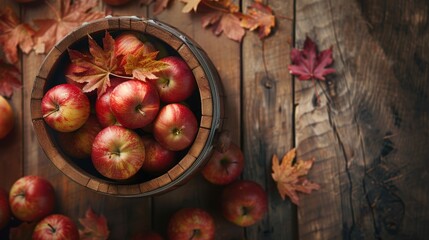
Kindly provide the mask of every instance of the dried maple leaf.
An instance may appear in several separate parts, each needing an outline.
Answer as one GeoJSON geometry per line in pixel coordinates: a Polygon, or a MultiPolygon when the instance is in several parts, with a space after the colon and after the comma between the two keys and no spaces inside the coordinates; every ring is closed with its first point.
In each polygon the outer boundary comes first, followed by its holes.
{"type": "Polygon", "coordinates": [[[156,60],[158,52],[151,52],[147,53],[147,51],[143,48],[141,48],[136,55],[131,54],[127,56],[127,60],[124,66],[125,72],[128,74],[132,74],[134,78],[141,80],[152,79],[157,79],[158,77],[153,74],[165,69],[169,67],[169,64],[162,61],[156,60]]]}
{"type": "Polygon", "coordinates": [[[156,15],[160,14],[162,12],[166,9],[168,5],[170,0],[140,0],[140,6],[145,5],[147,6],[155,2],[153,9],[153,14],[156,15]]]}
{"type": "Polygon", "coordinates": [[[109,231],[106,218],[102,215],[98,215],[90,208],[88,208],[85,214],[85,218],[79,218],[79,222],[83,227],[83,229],[79,229],[80,240],[103,240],[108,239],[109,235],[109,231]]]}
{"type": "Polygon", "coordinates": [[[59,12],[47,2],[56,15],[56,19],[39,19],[33,21],[40,27],[35,36],[36,44],[34,48],[37,53],[45,53],[51,49],[56,43],[73,30],[85,22],[101,18],[105,16],[104,12],[96,11],[92,11],[98,4],[98,0],[90,0],[86,1],[82,0],[76,0],[72,2],[71,0],[61,1],[61,12],[59,12]]]}
{"type": "Polygon", "coordinates": [[[226,13],[218,11],[213,11],[205,14],[202,18],[202,26],[205,28],[212,25],[213,29],[213,33],[216,35],[220,35],[222,32],[226,34],[227,37],[235,41],[240,42],[245,34],[245,30],[243,28],[240,24],[240,20],[235,14],[231,13],[226,13]]]}
{"type": "Polygon", "coordinates": [[[74,81],[81,83],[86,83],[82,90],[85,92],[90,92],[97,89],[98,97],[102,95],[110,85],[110,74],[119,74],[117,59],[115,55],[115,41],[107,30],[103,39],[103,48],[101,48],[93,38],[88,35],[89,49],[91,56],[81,53],[78,51],[70,49],[68,51],[72,63],[78,66],[77,70],[66,76],[74,81]]]}
{"type": "Polygon", "coordinates": [[[15,63],[18,61],[18,57],[17,46],[19,45],[20,49],[25,53],[30,52],[34,44],[32,37],[36,32],[26,23],[21,24],[16,14],[10,7],[6,7],[1,11],[0,16],[0,44],[2,47],[5,54],[6,60],[10,63],[15,63]]]}
{"type": "Polygon", "coordinates": [[[0,95],[7,97],[11,97],[13,94],[13,89],[22,87],[22,84],[20,80],[20,73],[18,69],[13,65],[8,64],[4,62],[0,59],[0,95]]]}
{"type": "Polygon", "coordinates": [[[184,13],[188,13],[193,10],[195,11],[193,12],[196,12],[199,4],[200,4],[201,0],[180,0],[185,3],[187,4],[183,7],[182,12],[184,13]]]}
{"type": "Polygon", "coordinates": [[[313,190],[317,190],[321,187],[319,185],[310,181],[304,177],[308,172],[311,168],[314,160],[306,160],[308,161],[298,160],[294,165],[293,162],[297,150],[293,149],[283,156],[281,164],[279,162],[277,155],[274,155],[272,159],[272,177],[275,182],[277,182],[277,187],[280,194],[283,200],[287,195],[291,200],[291,201],[297,205],[299,205],[299,198],[296,192],[301,192],[309,194],[313,190]]]}
{"type": "Polygon", "coordinates": [[[303,50],[299,50],[294,48],[291,52],[291,58],[292,64],[288,66],[290,73],[299,77],[299,80],[325,80],[325,76],[331,73],[335,73],[335,69],[327,67],[332,64],[333,60],[332,55],[332,47],[323,51],[319,53],[318,52],[316,44],[308,37],[306,37],[303,50]]]}
{"type": "Polygon", "coordinates": [[[270,34],[271,30],[275,25],[275,17],[271,8],[267,5],[262,4],[259,0],[255,0],[252,5],[248,8],[248,12],[242,16],[241,22],[241,26],[248,29],[252,31],[259,28],[259,32],[258,34],[261,39],[266,37],[270,34]]]}

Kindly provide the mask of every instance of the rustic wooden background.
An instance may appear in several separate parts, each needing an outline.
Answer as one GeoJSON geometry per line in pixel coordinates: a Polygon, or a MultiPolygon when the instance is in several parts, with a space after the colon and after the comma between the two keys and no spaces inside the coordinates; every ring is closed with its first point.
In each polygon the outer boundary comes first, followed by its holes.
{"type": "MultiPolygon", "coordinates": [[[[240,44],[223,37],[216,37],[208,30],[202,29],[199,16],[181,13],[182,3],[172,0],[168,9],[155,17],[176,27],[189,35],[205,49],[220,73],[226,94],[226,128],[231,130],[234,142],[240,144],[245,154],[246,166],[242,178],[260,182],[269,194],[269,212],[259,224],[246,228],[239,228],[223,220],[218,211],[218,196],[222,188],[210,185],[198,175],[183,187],[158,197],[127,199],[100,195],[73,182],[59,172],[46,157],[38,143],[31,123],[30,108],[30,96],[33,83],[44,56],[35,54],[21,55],[23,89],[16,92],[10,101],[16,113],[16,127],[6,139],[0,140],[0,186],[7,189],[21,176],[32,174],[42,175],[53,183],[59,200],[55,210],[77,220],[90,207],[107,217],[112,239],[127,239],[137,232],[148,229],[164,232],[169,216],[179,208],[190,206],[205,208],[215,216],[217,225],[217,239],[310,239],[426,239],[429,234],[429,100],[429,2],[425,0],[275,0],[263,1],[270,5],[278,16],[274,35],[261,42],[255,33],[248,33],[240,44]],[[281,155],[295,146],[298,150],[299,158],[307,159],[315,157],[316,161],[308,177],[321,185],[321,189],[308,196],[301,195],[301,204],[298,208],[281,199],[271,178],[271,158],[273,154],[281,155]],[[291,46],[301,47],[306,36],[310,36],[322,49],[332,46],[337,73],[329,77],[327,83],[316,84],[321,96],[320,106],[314,105],[314,90],[311,82],[300,82],[290,77],[287,68],[291,46]],[[267,69],[262,65],[265,58],[267,69]]],[[[18,5],[11,0],[0,0],[0,7],[11,6],[20,14],[22,22],[54,15],[45,4],[18,5]]],[[[123,7],[111,8],[114,15],[132,15],[152,17],[152,8],[141,7],[135,0],[123,7]]],[[[244,9],[253,1],[243,0],[237,3],[244,9]]]]}

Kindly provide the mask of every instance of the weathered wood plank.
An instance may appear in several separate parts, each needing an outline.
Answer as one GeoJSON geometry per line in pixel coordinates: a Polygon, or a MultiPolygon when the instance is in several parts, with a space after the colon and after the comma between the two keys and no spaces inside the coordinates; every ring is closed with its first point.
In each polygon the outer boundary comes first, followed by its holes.
{"type": "MultiPolygon", "coordinates": [[[[172,25],[192,38],[204,49],[218,70],[225,90],[225,114],[227,118],[224,125],[225,128],[231,130],[233,142],[240,143],[240,45],[224,37],[215,37],[210,30],[201,29],[200,16],[192,14],[185,14],[180,11],[184,5],[179,1],[170,1],[168,9],[156,17],[158,19],[172,25]]],[[[216,239],[239,239],[243,238],[243,230],[226,221],[221,215],[219,209],[219,196],[222,188],[210,185],[198,173],[192,180],[183,186],[169,193],[160,196],[154,197],[153,204],[154,227],[160,232],[165,232],[167,223],[170,216],[177,210],[183,207],[199,207],[205,209],[214,215],[217,226],[216,239]]],[[[150,17],[152,13],[150,8],[150,17]]]]}
{"type": "Polygon", "coordinates": [[[334,0],[326,1],[308,1],[296,1],[296,33],[297,45],[301,46],[306,35],[312,37],[323,50],[333,44],[336,74],[327,79],[333,82],[335,94],[330,96],[325,84],[318,85],[318,91],[322,94],[320,106],[314,106],[314,90],[311,83],[296,83],[296,136],[299,157],[304,159],[313,157],[317,159],[309,177],[322,185],[322,189],[309,196],[302,196],[302,206],[299,210],[299,239],[424,239],[429,233],[427,226],[429,218],[428,202],[429,188],[424,182],[428,179],[427,164],[427,130],[428,112],[425,107],[428,103],[427,63],[428,49],[426,45],[428,36],[426,28],[428,3],[424,1],[407,2],[403,1],[388,6],[384,1],[362,1],[347,2],[334,0]]]}
{"type": "MultiPolygon", "coordinates": [[[[14,112],[14,128],[7,136],[0,140],[0,187],[1,187],[8,191],[13,183],[22,175],[23,163],[23,153],[22,155],[23,145],[22,137],[23,133],[23,117],[21,109],[23,99],[22,89],[17,89],[11,99],[7,99],[12,108],[14,112]]],[[[20,10],[19,5],[10,1],[5,0],[1,0],[0,5],[4,7],[8,6],[12,8],[19,17],[20,15],[20,10]]],[[[19,62],[16,67],[20,68],[19,62]]]]}
{"type": "MultiPolygon", "coordinates": [[[[277,16],[277,25],[275,33],[263,41],[260,40],[255,32],[248,32],[244,39],[242,56],[243,86],[242,112],[243,122],[243,139],[245,158],[245,165],[244,178],[258,182],[264,187],[269,196],[269,211],[263,221],[246,229],[246,236],[250,239],[296,239],[296,208],[288,201],[283,201],[278,193],[276,186],[271,177],[271,159],[273,154],[282,155],[293,147],[293,129],[294,125],[293,118],[293,84],[292,79],[287,69],[287,65],[290,61],[290,45],[293,22],[283,17],[293,18],[294,1],[277,0],[268,2],[277,16]]],[[[241,9],[246,9],[254,1],[243,1],[241,9]]]]}

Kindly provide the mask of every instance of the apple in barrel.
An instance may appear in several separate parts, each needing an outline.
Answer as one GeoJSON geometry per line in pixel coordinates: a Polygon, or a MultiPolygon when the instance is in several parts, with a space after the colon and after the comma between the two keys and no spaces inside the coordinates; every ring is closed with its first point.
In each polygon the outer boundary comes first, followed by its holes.
{"type": "Polygon", "coordinates": [[[145,160],[142,169],[145,172],[157,175],[167,172],[175,163],[176,156],[175,152],[167,149],[160,145],[153,137],[147,136],[143,136],[142,138],[145,148],[145,160]]]}
{"type": "Polygon", "coordinates": [[[196,136],[198,129],[198,123],[196,118],[193,112],[189,108],[182,104],[178,103],[172,103],[165,106],[160,110],[158,115],[154,122],[153,133],[156,140],[164,147],[173,151],[178,151],[183,150],[190,146],[193,142],[196,136]]]}
{"type": "Polygon", "coordinates": [[[77,86],[70,84],[60,84],[48,90],[42,98],[41,107],[43,118],[47,124],[55,130],[61,132],[71,132],[77,130],[85,123],[89,116],[90,112],[90,103],[88,98],[77,86]]]}
{"type": "Polygon", "coordinates": [[[92,149],[92,144],[96,136],[102,129],[102,127],[95,115],[90,115],[89,117],[82,127],[75,131],[71,132],[58,132],[57,140],[60,147],[68,156],[78,159],[82,159],[90,157],[92,149]]]}
{"type": "Polygon", "coordinates": [[[133,131],[120,126],[110,126],[100,131],[96,137],[93,143],[91,156],[93,164],[97,171],[101,173],[104,176],[111,179],[120,180],[128,179],[137,173],[144,163],[145,157],[145,149],[144,144],[139,135],[133,131]]]}
{"type": "Polygon", "coordinates": [[[53,212],[55,205],[55,196],[54,189],[50,182],[40,176],[30,175],[19,178],[11,187],[9,195],[9,202],[13,216],[22,221],[30,222],[39,220],[53,212]]]}
{"type": "Polygon", "coordinates": [[[192,95],[195,90],[197,86],[195,78],[191,70],[183,59],[175,56],[169,56],[161,59],[160,61],[167,63],[169,66],[165,69],[155,74],[159,78],[152,80],[155,84],[158,90],[161,101],[167,103],[180,102],[185,100],[192,95]]]}
{"type": "Polygon", "coordinates": [[[112,78],[110,81],[110,85],[103,94],[99,97],[97,99],[95,103],[95,109],[96,115],[100,123],[103,127],[105,127],[113,125],[120,125],[117,121],[117,120],[111,109],[110,104],[110,97],[111,93],[116,86],[125,81],[124,79],[120,78],[112,78]]]}
{"type": "Polygon", "coordinates": [[[64,215],[60,214],[52,214],[42,219],[36,226],[33,232],[32,237],[33,240],[79,240],[79,232],[77,227],[75,223],[68,217],[64,215]]]}
{"type": "Polygon", "coordinates": [[[130,80],[120,84],[114,88],[110,96],[110,103],[111,109],[118,122],[123,126],[130,129],[142,128],[150,123],[154,120],[158,113],[160,105],[159,97],[158,93],[152,84],[137,80],[130,80]]]}

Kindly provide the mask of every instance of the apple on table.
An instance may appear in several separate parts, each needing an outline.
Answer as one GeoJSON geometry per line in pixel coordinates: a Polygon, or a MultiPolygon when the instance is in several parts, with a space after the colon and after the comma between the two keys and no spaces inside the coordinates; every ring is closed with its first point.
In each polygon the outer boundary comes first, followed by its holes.
{"type": "Polygon", "coordinates": [[[225,152],[221,152],[219,149],[215,149],[203,169],[202,172],[203,177],[208,181],[214,184],[221,185],[225,185],[230,183],[237,179],[240,175],[244,167],[244,157],[242,152],[240,148],[234,143],[230,143],[228,147],[225,152]]]}
{"type": "Polygon", "coordinates": [[[46,217],[39,222],[36,226],[33,232],[32,236],[32,240],[79,240],[79,232],[77,227],[75,223],[68,217],[64,215],[58,214],[53,214],[46,217]]]}
{"type": "Polygon", "coordinates": [[[225,187],[221,196],[221,208],[223,216],[232,223],[242,227],[246,227],[254,224],[260,221],[264,216],[268,210],[268,200],[267,194],[260,184],[249,180],[239,180],[225,187]]]}
{"type": "Polygon", "coordinates": [[[215,236],[215,225],[213,217],[209,213],[202,209],[198,208],[183,208],[174,213],[170,219],[168,225],[168,236],[170,240],[187,240],[191,239],[208,240],[213,240],[215,236]]]}
{"type": "Polygon", "coordinates": [[[10,190],[9,197],[9,202],[13,216],[22,221],[29,222],[38,220],[48,215],[53,212],[55,205],[55,196],[54,189],[50,182],[40,176],[30,175],[19,178],[16,182],[14,182],[10,190]]]}
{"type": "Polygon", "coordinates": [[[7,100],[2,96],[0,94],[0,139],[6,137],[13,128],[14,126],[14,115],[13,110],[11,106],[7,100]]]}

